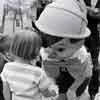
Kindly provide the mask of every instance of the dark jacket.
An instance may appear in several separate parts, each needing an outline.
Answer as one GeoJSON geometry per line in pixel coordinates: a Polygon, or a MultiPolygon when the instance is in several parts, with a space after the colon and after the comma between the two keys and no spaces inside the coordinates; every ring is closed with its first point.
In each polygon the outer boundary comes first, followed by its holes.
{"type": "MultiPolygon", "coordinates": [[[[90,37],[86,39],[86,44],[85,42],[86,45],[90,50],[95,49],[96,49],[100,46],[99,33],[97,29],[97,26],[100,22],[100,12],[96,13],[91,13],[90,15],[89,11],[87,15],[88,22],[88,26],[91,31],[91,36],[90,37]]],[[[87,6],[91,6],[91,5],[90,1],[92,0],[84,0],[87,6]]],[[[96,8],[100,8],[100,0],[98,0],[97,5],[96,3],[96,8]]]]}

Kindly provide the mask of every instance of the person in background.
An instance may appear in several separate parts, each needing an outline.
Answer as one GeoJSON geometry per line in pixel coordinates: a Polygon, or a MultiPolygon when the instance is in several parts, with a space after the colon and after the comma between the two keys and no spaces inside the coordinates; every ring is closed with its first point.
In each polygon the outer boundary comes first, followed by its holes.
{"type": "Polygon", "coordinates": [[[86,9],[82,9],[85,7],[79,5],[82,5],[80,1],[70,0],[56,0],[56,1],[48,5],[41,14],[39,18],[36,22],[35,24],[38,31],[42,39],[43,44],[43,48],[41,48],[40,53],[42,57],[43,63],[43,67],[46,72],[47,72],[48,76],[53,77],[56,81],[57,86],[58,84],[59,90],[59,96],[57,100],[76,100],[80,98],[89,83],[90,78],[92,74],[92,65],[90,53],[88,53],[84,45],[84,41],[86,37],[88,37],[91,33],[89,29],[88,30],[87,25],[86,12],[85,14],[86,9]]]}
{"type": "Polygon", "coordinates": [[[88,10],[87,12],[88,26],[91,31],[91,33],[90,37],[87,38],[85,44],[89,52],[91,53],[93,66],[93,75],[92,75],[88,90],[91,98],[91,100],[94,100],[96,94],[98,93],[99,89],[99,84],[100,86],[99,82],[100,70],[100,66],[98,64],[98,59],[99,53],[100,43],[99,32],[97,28],[97,27],[100,22],[100,0],[84,0],[87,6],[87,10],[88,10]]]}
{"type": "Polygon", "coordinates": [[[10,51],[9,50],[11,38],[7,35],[0,34],[0,73],[1,73],[4,66],[4,64],[8,61],[4,58],[6,58],[6,53],[10,51]]]}
{"type": "Polygon", "coordinates": [[[42,97],[51,97],[51,98],[59,96],[58,95],[58,88],[54,81],[49,77],[46,74],[44,70],[37,66],[36,65],[36,59],[39,54],[39,53],[41,46],[41,40],[39,36],[36,32],[31,30],[32,29],[23,29],[25,30],[20,30],[16,32],[13,36],[10,47],[10,52],[14,58],[14,61],[6,63],[3,69],[3,70],[0,75],[3,82],[3,91],[4,99],[7,100],[42,100],[42,97]]]}
{"type": "Polygon", "coordinates": [[[3,86],[1,78],[0,79],[0,100],[4,100],[3,91],[3,86]]]}
{"type": "Polygon", "coordinates": [[[37,14],[37,19],[38,19],[40,15],[47,5],[53,1],[51,0],[38,0],[38,1],[37,14]]]}
{"type": "Polygon", "coordinates": [[[37,28],[35,26],[35,21],[38,20],[38,19],[42,12],[49,3],[53,2],[53,0],[37,0],[37,5],[36,9],[37,7],[36,12],[36,20],[31,22],[33,23],[32,24],[33,28],[37,28]]]}
{"type": "Polygon", "coordinates": [[[1,18],[0,23],[0,33],[11,34],[11,35],[17,30],[22,29],[26,27],[32,27],[32,21],[34,22],[36,20],[37,6],[37,0],[23,0],[25,1],[21,0],[4,0],[4,2],[2,4],[2,9],[0,10],[3,10],[1,14],[0,15],[0,20],[1,18]]]}
{"type": "MultiPolygon", "coordinates": [[[[4,67],[5,63],[9,62],[8,61],[6,58],[6,53],[9,52],[10,41],[11,39],[9,36],[1,34],[0,37],[0,75],[4,67]]],[[[4,100],[3,91],[3,86],[2,81],[0,76],[0,100],[4,100]]]]}

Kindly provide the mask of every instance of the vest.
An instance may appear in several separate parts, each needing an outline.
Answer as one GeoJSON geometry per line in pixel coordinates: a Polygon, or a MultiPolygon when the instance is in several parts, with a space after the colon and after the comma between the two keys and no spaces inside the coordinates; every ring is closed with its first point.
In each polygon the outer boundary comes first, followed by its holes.
{"type": "Polygon", "coordinates": [[[66,61],[44,61],[43,64],[45,70],[48,76],[53,77],[51,78],[55,79],[56,83],[59,87],[59,92],[61,93],[65,93],[67,92],[69,88],[76,91],[79,86],[81,86],[82,83],[88,78],[92,76],[92,65],[90,60],[89,59],[91,58],[87,58],[86,61],[87,62],[82,63],[76,58],[72,58],[74,59],[70,59],[66,61]]]}

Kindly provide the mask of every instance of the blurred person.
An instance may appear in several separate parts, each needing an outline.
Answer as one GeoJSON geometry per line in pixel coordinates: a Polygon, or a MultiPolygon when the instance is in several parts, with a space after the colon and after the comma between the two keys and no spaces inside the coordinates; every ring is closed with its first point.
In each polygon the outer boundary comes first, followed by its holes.
{"type": "Polygon", "coordinates": [[[32,27],[32,21],[34,22],[36,20],[37,4],[37,0],[4,0],[4,2],[2,4],[2,13],[0,15],[1,20],[0,21],[0,33],[13,34],[16,30],[23,29],[25,27],[32,27]]]}
{"type": "Polygon", "coordinates": [[[38,19],[40,15],[45,8],[49,3],[53,2],[53,0],[38,0],[38,1],[37,14],[37,19],[38,19]]]}
{"type": "Polygon", "coordinates": [[[90,37],[87,38],[85,44],[89,52],[91,53],[93,66],[93,74],[91,78],[90,84],[89,85],[89,89],[88,89],[91,99],[92,100],[94,100],[96,94],[98,93],[99,89],[99,84],[100,86],[99,82],[100,70],[100,66],[98,64],[98,58],[99,54],[100,42],[99,32],[97,28],[97,27],[100,22],[100,0],[84,0],[87,6],[87,11],[88,9],[87,13],[88,25],[89,29],[90,27],[91,33],[90,37]]]}
{"type": "Polygon", "coordinates": [[[4,100],[3,91],[3,86],[2,81],[0,76],[0,100],[4,100]]]}
{"type": "MultiPolygon", "coordinates": [[[[0,75],[4,67],[5,63],[9,62],[8,61],[6,58],[6,53],[9,52],[10,41],[10,37],[9,37],[5,35],[1,34],[0,37],[0,75]]],[[[0,76],[0,100],[4,100],[3,91],[3,86],[2,81],[0,76]]]]}

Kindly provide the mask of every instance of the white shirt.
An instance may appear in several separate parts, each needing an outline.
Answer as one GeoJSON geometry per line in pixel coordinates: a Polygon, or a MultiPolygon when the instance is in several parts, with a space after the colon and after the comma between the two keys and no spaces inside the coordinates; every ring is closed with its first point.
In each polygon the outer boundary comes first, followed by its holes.
{"type": "Polygon", "coordinates": [[[7,63],[4,67],[3,72],[2,70],[1,76],[2,80],[7,82],[9,85],[10,89],[12,93],[12,100],[42,100],[42,95],[40,91],[39,90],[39,89],[43,89],[47,88],[50,89],[50,88],[56,91],[57,87],[52,80],[49,78],[47,76],[44,71],[40,68],[39,67],[26,64],[15,62],[9,62],[11,63],[7,63]],[[52,87],[56,87],[56,88],[53,89],[52,87]]]}

